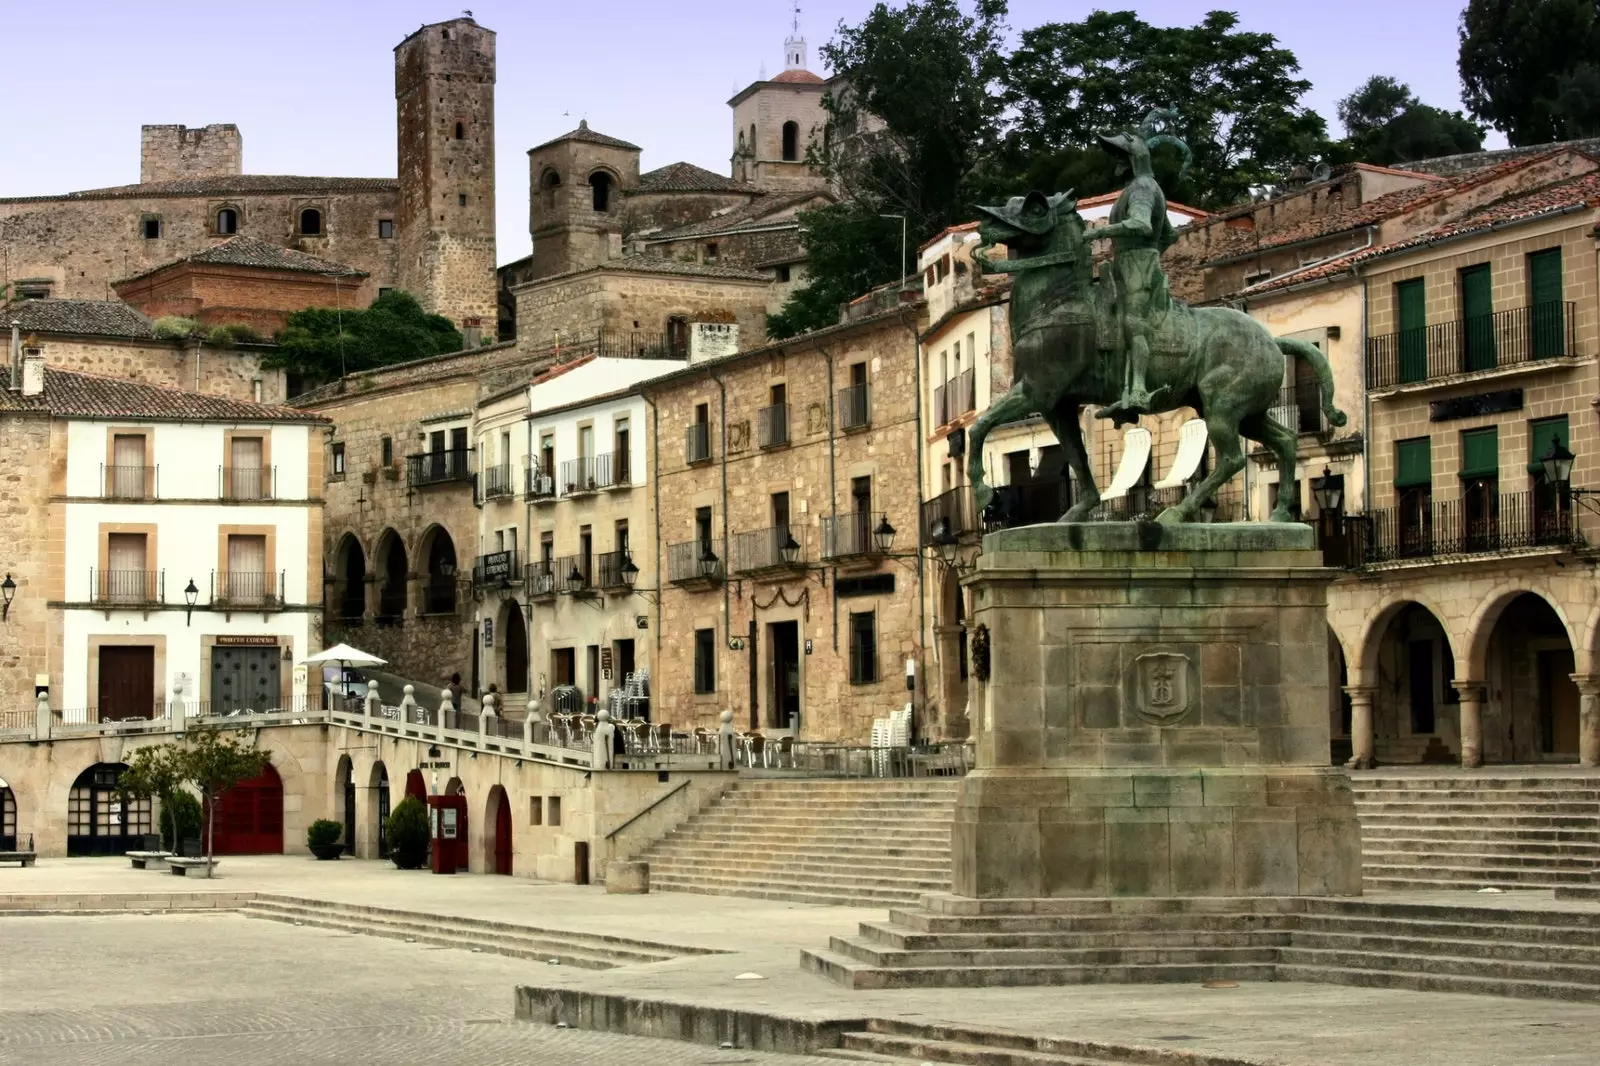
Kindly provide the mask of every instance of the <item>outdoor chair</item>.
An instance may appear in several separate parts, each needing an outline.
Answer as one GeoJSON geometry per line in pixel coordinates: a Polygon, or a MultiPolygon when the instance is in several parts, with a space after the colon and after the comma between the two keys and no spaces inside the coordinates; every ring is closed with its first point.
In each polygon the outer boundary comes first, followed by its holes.
{"type": "Polygon", "coordinates": [[[782,768],[786,757],[790,768],[794,768],[794,739],[792,735],[786,735],[777,738],[777,748],[773,757],[774,763],[778,768],[782,768]]]}
{"type": "Polygon", "coordinates": [[[747,765],[754,767],[759,764],[764,766],[764,761],[767,755],[766,738],[760,732],[754,732],[746,735],[745,740],[747,759],[747,765]]]}
{"type": "Polygon", "coordinates": [[[649,727],[653,738],[653,750],[660,752],[669,752],[673,750],[671,725],[661,723],[649,727]]]}

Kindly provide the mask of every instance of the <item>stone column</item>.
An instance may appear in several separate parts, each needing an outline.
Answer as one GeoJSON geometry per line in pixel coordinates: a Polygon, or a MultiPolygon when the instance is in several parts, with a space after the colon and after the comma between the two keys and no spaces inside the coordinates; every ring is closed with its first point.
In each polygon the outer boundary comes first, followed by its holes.
{"type": "Polygon", "coordinates": [[[1483,764],[1482,747],[1482,710],[1487,688],[1483,682],[1457,680],[1452,683],[1459,695],[1459,720],[1461,747],[1461,765],[1465,768],[1479,767],[1483,764]]]}
{"type": "Polygon", "coordinates": [[[1352,756],[1345,766],[1350,769],[1370,769],[1375,765],[1374,752],[1375,748],[1374,737],[1373,704],[1376,688],[1368,686],[1347,686],[1344,690],[1351,700],[1352,709],[1351,724],[1352,756]]]}
{"type": "Polygon", "coordinates": [[[938,655],[939,720],[937,727],[940,739],[956,739],[966,735],[966,724],[964,716],[966,705],[965,685],[960,678],[960,644],[966,637],[965,626],[953,625],[935,625],[934,632],[938,655]]]}
{"type": "Polygon", "coordinates": [[[1588,675],[1574,674],[1570,677],[1578,687],[1580,695],[1579,742],[1580,764],[1585,767],[1600,766],[1600,675],[1588,675]]]}

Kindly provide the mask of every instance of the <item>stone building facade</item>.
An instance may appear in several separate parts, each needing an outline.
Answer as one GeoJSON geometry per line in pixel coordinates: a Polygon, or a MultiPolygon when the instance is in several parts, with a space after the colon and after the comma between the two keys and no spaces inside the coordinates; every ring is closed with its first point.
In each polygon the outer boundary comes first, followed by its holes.
{"type": "Polygon", "coordinates": [[[657,571],[663,575],[655,621],[655,719],[679,728],[715,725],[720,711],[733,710],[736,727],[804,739],[866,743],[875,720],[912,705],[920,733],[928,731],[920,616],[924,562],[917,547],[917,482],[906,474],[918,440],[916,332],[926,319],[920,301],[721,360],[695,364],[643,387],[653,412],[653,472],[660,490],[656,510],[657,571]],[[908,661],[919,680],[909,694],[904,676],[908,661]]]}
{"type": "Polygon", "coordinates": [[[807,163],[810,150],[822,148],[828,116],[821,102],[830,84],[808,69],[807,45],[797,30],[785,43],[785,70],[771,80],[756,80],[729,100],[733,122],[731,171],[735,179],[773,190],[793,191],[822,189],[827,185],[818,168],[807,163]]]}
{"type": "Polygon", "coordinates": [[[242,135],[235,124],[214,124],[192,129],[183,125],[146,125],[141,128],[141,157],[140,184],[148,184],[192,178],[243,174],[242,135]]]}

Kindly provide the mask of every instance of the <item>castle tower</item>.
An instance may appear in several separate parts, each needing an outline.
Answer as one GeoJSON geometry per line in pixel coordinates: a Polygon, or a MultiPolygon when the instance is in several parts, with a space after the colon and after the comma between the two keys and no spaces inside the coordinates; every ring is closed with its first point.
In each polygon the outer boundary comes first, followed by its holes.
{"type": "Polygon", "coordinates": [[[450,318],[467,336],[469,346],[498,320],[495,235],[494,127],[495,33],[477,25],[469,16],[419,28],[395,49],[400,201],[397,222],[398,275],[401,287],[418,298],[425,310],[450,318]]]}
{"type": "Polygon", "coordinates": [[[235,124],[214,124],[194,129],[183,125],[145,125],[141,127],[141,184],[188,178],[236,175],[242,173],[242,135],[235,124]]]}
{"type": "Polygon", "coordinates": [[[640,147],[590,129],[586,121],[581,121],[577,129],[529,150],[530,176],[530,230],[533,241],[532,279],[592,267],[622,254],[622,236],[626,227],[623,193],[638,186],[640,175],[640,147]]]}

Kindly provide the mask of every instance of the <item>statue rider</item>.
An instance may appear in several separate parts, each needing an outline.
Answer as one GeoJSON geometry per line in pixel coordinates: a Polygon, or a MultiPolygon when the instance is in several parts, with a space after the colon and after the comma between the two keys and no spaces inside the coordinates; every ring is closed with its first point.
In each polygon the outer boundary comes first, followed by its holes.
{"type": "Polygon", "coordinates": [[[1150,149],[1159,144],[1173,144],[1183,152],[1187,171],[1189,151],[1180,139],[1154,131],[1159,121],[1177,119],[1174,112],[1158,109],[1151,112],[1137,130],[1112,135],[1100,134],[1097,140],[1131,172],[1132,179],[1113,206],[1108,225],[1088,231],[1091,239],[1110,239],[1114,251],[1111,267],[1116,292],[1114,308],[1122,334],[1126,365],[1122,398],[1097,412],[1097,418],[1113,418],[1116,424],[1136,422],[1139,415],[1150,410],[1158,397],[1147,390],[1146,379],[1151,351],[1151,337],[1172,304],[1167,281],[1159,260],[1162,254],[1177,238],[1168,218],[1166,197],[1153,173],[1150,149]]]}

